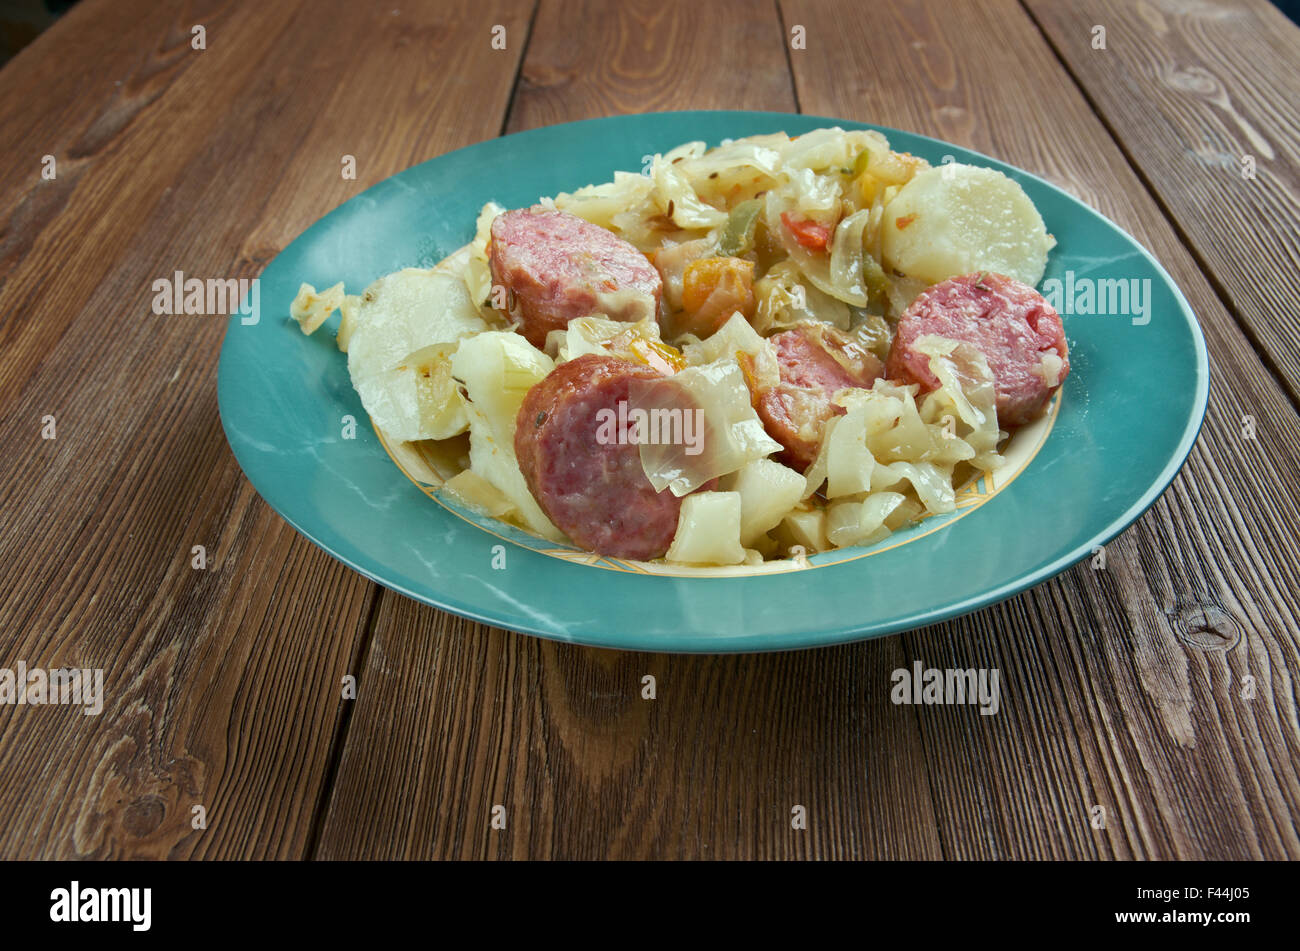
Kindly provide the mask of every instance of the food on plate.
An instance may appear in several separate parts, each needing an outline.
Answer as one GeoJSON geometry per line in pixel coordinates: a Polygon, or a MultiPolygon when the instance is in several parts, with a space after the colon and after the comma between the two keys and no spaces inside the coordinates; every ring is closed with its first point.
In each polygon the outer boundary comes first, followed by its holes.
{"type": "Polygon", "coordinates": [[[642,253],[626,241],[607,230],[568,213],[538,206],[499,214],[492,223],[490,264],[492,279],[509,293],[506,312],[519,321],[519,330],[534,346],[543,347],[550,330],[563,330],[572,319],[598,313],[616,320],[632,321],[655,316],[662,290],[662,278],[642,253]]]}
{"type": "Polygon", "coordinates": [[[882,259],[884,266],[929,283],[982,270],[1004,274],[1033,286],[1042,278],[1052,241],[1038,211],[1016,181],[993,169],[951,163],[919,172],[891,200],[884,216],[882,259]]]}
{"type": "Polygon", "coordinates": [[[618,419],[618,404],[628,402],[633,381],[658,378],[661,373],[642,363],[589,353],[563,363],[528,392],[518,412],[514,440],[516,456],[531,493],[554,523],[582,548],[617,557],[651,559],[663,556],[673,541],[683,500],[666,488],[657,492],[642,467],[638,445],[628,439],[628,418],[618,419]],[[612,426],[601,427],[603,413],[613,414],[612,426]]]}
{"type": "Polygon", "coordinates": [[[945,280],[921,293],[900,317],[887,366],[889,379],[918,383],[924,393],[940,386],[930,367],[930,356],[915,346],[919,338],[930,335],[966,342],[981,352],[989,365],[997,395],[997,414],[1002,425],[1021,426],[1039,415],[1069,370],[1068,350],[1061,318],[1050,304],[1032,288],[1003,275],[983,272],[945,280]]]}
{"type": "Polygon", "coordinates": [[[512,210],[485,204],[470,242],[431,268],[409,268],[381,277],[357,296],[304,284],[290,311],[306,334],[316,331],[336,308],[343,313],[337,336],[356,390],[375,427],[391,443],[419,445],[455,461],[440,490],[470,507],[546,539],[609,557],[687,565],[751,565],[877,541],[924,516],[955,511],[958,490],[998,466],[1009,433],[1041,416],[1070,370],[1061,317],[1031,286],[1041,279],[1053,241],[1029,198],[1015,181],[991,169],[951,163],[932,168],[924,159],[892,151],[881,133],[828,128],[798,136],[760,135],[708,147],[695,141],[654,157],[645,169],[512,210]]]}
{"type": "Polygon", "coordinates": [[[835,395],[843,389],[857,388],[868,389],[882,373],[882,362],[867,350],[860,351],[855,362],[832,355],[848,353],[853,344],[832,326],[809,322],[769,338],[775,349],[781,381],[759,395],[757,410],[767,429],[784,447],[780,459],[800,472],[804,472],[816,457],[826,421],[832,416],[845,413],[844,406],[835,402],[835,395]]]}

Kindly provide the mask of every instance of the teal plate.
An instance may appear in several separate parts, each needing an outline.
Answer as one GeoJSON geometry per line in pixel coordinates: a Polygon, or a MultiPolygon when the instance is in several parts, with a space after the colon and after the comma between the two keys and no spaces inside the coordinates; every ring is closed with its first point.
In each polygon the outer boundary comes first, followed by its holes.
{"type": "Polygon", "coordinates": [[[976,610],[1044,581],[1091,554],[1134,522],[1168,486],[1192,448],[1204,415],[1209,382],[1205,344],[1192,310],[1165,270],[1132,237],[1078,200],[1035,176],[974,152],[914,134],[824,117],[751,112],[679,112],[588,120],[501,137],[427,161],[379,183],[323,217],[276,257],[260,277],[260,320],[230,318],[220,360],[218,394],[222,423],[236,459],[259,494],[301,534],[365,576],[414,599],[481,622],[558,640],[622,649],[693,652],[761,651],[825,646],[906,630],[976,610]],[[738,576],[683,576],[646,573],[627,563],[586,564],[525,534],[460,511],[402,474],[369,424],[332,337],[338,319],[309,339],[286,316],[301,281],[324,287],[342,279],[351,293],[402,266],[430,266],[470,241],[477,213],[488,199],[513,208],[642,167],[643,157],[695,139],[709,142],[780,130],[795,135],[829,125],[879,129],[900,152],[997,168],[1022,184],[1057,240],[1040,290],[1061,292],[1072,370],[1014,482],[966,502],[957,513],[896,534],[872,549],[848,549],[816,556],[801,570],[738,576]],[[1141,293],[1120,310],[1119,282],[1141,293]],[[343,438],[343,416],[356,418],[355,438],[343,438]],[[1103,290],[1106,306],[1088,305],[1087,290],[1103,290]]]}

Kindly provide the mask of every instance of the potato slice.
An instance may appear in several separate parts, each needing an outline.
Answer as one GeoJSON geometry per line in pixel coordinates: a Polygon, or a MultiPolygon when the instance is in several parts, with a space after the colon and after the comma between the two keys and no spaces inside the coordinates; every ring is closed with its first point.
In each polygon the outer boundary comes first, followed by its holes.
{"type": "Polygon", "coordinates": [[[1032,286],[1042,279],[1048,252],[1054,245],[1036,208],[1019,184],[994,169],[952,163],[918,172],[885,207],[883,230],[884,267],[933,284],[954,276],[984,271],[1004,274],[1032,286]]]}
{"type": "Polygon", "coordinates": [[[683,498],[676,535],[665,557],[668,561],[688,564],[721,565],[742,564],[746,559],[745,550],[740,541],[742,504],[740,493],[704,491],[691,494],[683,498]]]}
{"type": "Polygon", "coordinates": [[[471,299],[461,274],[470,252],[467,246],[431,269],[407,268],[378,279],[364,292],[347,340],[348,365],[351,378],[365,408],[377,426],[393,438],[404,441],[446,437],[449,433],[432,421],[443,418],[443,414],[432,412],[420,397],[428,394],[419,373],[399,371],[400,366],[412,367],[409,356],[438,344],[451,344],[488,328],[471,299]]]}
{"type": "Polygon", "coordinates": [[[828,550],[831,546],[827,537],[826,518],[826,510],[818,506],[806,505],[791,511],[784,517],[774,533],[778,541],[787,549],[794,545],[799,545],[809,554],[828,550]]]}
{"type": "Polygon", "coordinates": [[[729,487],[741,497],[740,541],[745,547],[753,548],[766,533],[780,523],[783,517],[797,505],[804,493],[805,480],[799,473],[775,461],[766,458],[750,461],[729,479],[729,487]]]}

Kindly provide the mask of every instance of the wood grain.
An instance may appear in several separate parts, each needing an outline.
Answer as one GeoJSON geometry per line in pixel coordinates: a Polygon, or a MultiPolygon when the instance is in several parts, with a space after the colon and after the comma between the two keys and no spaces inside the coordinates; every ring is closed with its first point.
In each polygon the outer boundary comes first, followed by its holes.
{"type": "Polygon", "coordinates": [[[168,9],[85,0],[0,74],[0,429],[0,665],[104,667],[106,710],[0,706],[0,857],[208,858],[999,857],[1300,858],[1300,729],[1297,725],[1300,433],[1294,399],[1294,328],[1261,326],[1264,316],[1296,310],[1291,284],[1243,297],[1232,285],[1257,273],[1238,253],[1285,265],[1295,247],[1255,233],[1261,208],[1294,215],[1293,81],[1227,52],[1247,49],[1261,64],[1296,41],[1253,2],[1220,17],[1177,17],[1148,2],[1133,16],[1115,4],[1025,9],[1014,2],[860,4],[822,0],[632,3],[466,0],[395,5],[201,2],[168,9]],[[554,644],[476,625],[378,589],[305,542],[259,500],[229,455],[216,414],[215,369],[223,319],[153,317],[149,282],[170,273],[249,278],[302,229],[362,188],[418,161],[500,132],[611,113],[693,108],[795,109],[904,127],[988,152],[1052,180],[1122,224],[1168,267],[1202,319],[1213,362],[1210,416],[1186,470],[1139,524],[1108,546],[1104,572],[1083,566],[985,612],[899,637],[799,654],[705,657],[619,653],[554,644]],[[1173,142],[1235,143],[1240,117],[1275,151],[1258,193],[1224,191],[1210,210],[1179,194],[1182,158],[1156,154],[1173,142]],[[889,703],[890,672],[917,659],[932,667],[999,667],[1004,683],[1001,713],[889,703]],[[1094,75],[1069,31],[1094,8],[1125,30],[1158,35],[1149,63],[1111,37],[1112,58],[1094,75]],[[1193,87],[1148,95],[1151,78],[1195,73],[1206,69],[1230,96],[1237,119],[1193,87]],[[359,679],[356,703],[339,700],[344,673],[359,679]],[[192,24],[207,26],[208,49],[189,48],[192,24]],[[54,182],[39,179],[43,154],[58,158],[54,182]],[[208,548],[207,570],[189,567],[193,544],[208,548]],[[357,180],[339,175],[342,154],[357,156],[357,180]],[[791,830],[792,806],[807,808],[808,829],[791,830]],[[39,438],[44,415],[57,416],[57,439],[39,438]],[[206,806],[208,828],[191,828],[192,805],[206,806]],[[656,699],[642,699],[643,675],[656,677],[656,699]],[[1095,805],[1106,807],[1105,829],[1088,824],[1095,805]],[[1257,438],[1242,437],[1243,415],[1257,419],[1257,438]],[[506,49],[489,45],[496,25],[506,27],[506,49]],[[492,829],[493,806],[505,806],[506,828],[492,829]],[[787,49],[796,24],[808,48],[787,49]]]}
{"type": "Polygon", "coordinates": [[[685,0],[635,0],[613,4],[588,0],[542,0],[508,120],[508,132],[605,115],[700,108],[794,111],[795,105],[784,48],[773,6],[760,0],[714,0],[706,4],[685,0]]]}
{"type": "Polygon", "coordinates": [[[329,17],[313,5],[285,3],[142,12],[121,26],[117,4],[89,0],[0,74],[4,103],[40,98],[50,62],[68,62],[92,38],[122,30],[106,47],[133,67],[124,74],[87,63],[88,85],[53,78],[50,124],[16,104],[14,120],[32,123],[24,172],[0,183],[5,232],[0,310],[0,395],[5,453],[0,477],[0,665],[103,667],[106,707],[98,718],[68,707],[0,707],[0,856],[14,857],[302,857],[308,853],[343,713],[341,678],[356,671],[377,588],[306,542],[260,501],[229,454],[217,416],[215,371],[225,318],[153,316],[151,281],[176,269],[200,276],[252,277],[283,240],[354,192],[425,157],[496,133],[505,113],[518,55],[479,77],[476,109],[455,98],[425,101],[418,115],[405,97],[398,123],[374,104],[428,90],[431,58],[455,64],[503,22],[525,33],[530,4],[503,2],[402,4],[401,20],[376,20],[363,5],[342,5],[329,17]],[[350,127],[375,142],[335,141],[320,111],[331,103],[348,104],[350,127]],[[341,182],[339,157],[353,148],[360,156],[358,181],[341,182]],[[43,183],[38,175],[43,151],[58,155],[59,178],[43,183]],[[207,24],[207,49],[189,48],[191,17],[207,24]],[[207,547],[207,569],[191,568],[191,547],[207,547]],[[57,417],[56,439],[39,437],[45,414],[57,417]],[[195,804],[206,808],[206,829],[191,827],[195,804]],[[369,55],[357,55],[358,36],[370,37],[369,55]],[[250,227],[259,253],[247,254],[250,227]]]}
{"type": "MultiPolygon", "coordinates": [[[[828,651],[741,657],[700,657],[621,653],[543,642],[461,621],[385,591],[376,614],[376,624],[318,853],[325,858],[859,857],[863,855],[940,857],[917,724],[877,689],[903,661],[897,638],[828,651]],[[808,811],[807,831],[791,830],[791,810],[800,804],[808,811]],[[642,676],[656,677],[657,699],[642,699],[642,676]],[[494,805],[506,807],[506,829],[491,828],[494,805]]],[[[792,108],[782,29],[773,6],[756,4],[646,4],[609,6],[541,4],[508,125],[513,129],[613,112],[697,108],[792,108]]]]}
{"type": "Polygon", "coordinates": [[[1056,50],[1147,183],[1178,224],[1178,231],[1265,359],[1281,378],[1294,404],[1300,405],[1300,326],[1295,319],[1295,275],[1300,269],[1300,132],[1300,31],[1268,1],[1176,3],[1171,0],[1060,2],[1030,1],[1029,8],[1056,50]],[[1106,49],[1093,49],[1093,29],[1105,27],[1106,49]]]}
{"type": "MultiPolygon", "coordinates": [[[[1227,445],[1241,405],[1269,419],[1270,437],[1259,449],[1285,471],[1268,486],[1249,485],[1250,456],[1199,452],[1194,466],[1209,485],[1188,479],[1137,528],[1112,545],[1108,572],[1079,569],[1018,599],[964,620],[900,638],[812,653],[743,658],[629,657],[509,638],[456,621],[451,635],[434,612],[384,595],[364,682],[378,697],[358,702],[322,839],[321,856],[707,857],[892,856],[1006,857],[1295,855],[1296,731],[1290,678],[1295,652],[1293,596],[1276,588],[1294,571],[1294,555],[1243,574],[1236,561],[1269,553],[1246,533],[1223,541],[1179,511],[1209,522],[1243,482],[1253,501],[1294,491],[1295,419],[1101,127],[1021,9],[1007,2],[960,13],[907,6],[897,18],[854,19],[843,6],[786,4],[780,37],[802,24],[810,48],[791,52],[802,107],[809,111],[890,122],[993,152],[1055,179],[1128,224],[1150,219],[1166,263],[1175,262],[1201,308],[1215,308],[1228,373],[1245,381],[1217,398],[1208,432],[1227,445]],[[885,702],[890,671],[916,658],[934,666],[996,666],[1004,672],[1011,701],[1000,717],[982,718],[964,709],[905,710],[885,702]],[[1007,38],[1042,56],[1039,68],[990,82],[996,52],[1007,38]],[[421,736],[467,709],[488,717],[456,742],[421,736]],[[788,831],[789,803],[829,785],[835,792],[812,799],[807,837],[788,831]],[[1086,167],[1061,134],[1071,127],[1104,161],[1086,167]],[[1250,704],[1239,701],[1237,683],[1248,670],[1266,685],[1250,704]],[[639,672],[654,673],[662,691],[652,705],[638,696],[639,672]],[[1045,96],[1042,114],[1023,121],[1025,88],[1045,96]],[[411,755],[384,748],[395,735],[418,737],[411,755]],[[451,637],[473,631],[474,658],[459,654],[451,637]],[[492,831],[489,816],[495,803],[507,808],[508,829],[492,831]],[[1095,804],[1108,809],[1108,827],[1094,831],[1088,819],[1095,804]],[[399,685],[410,681],[431,686],[413,703],[399,685]]],[[[543,6],[523,71],[544,54],[548,20],[543,6]]],[[[568,114],[546,113],[548,121],[590,115],[585,99],[568,114]]],[[[618,42],[588,35],[583,47],[613,48],[618,42]]],[[[717,86],[706,71],[693,86],[717,86]]]]}
{"type": "Polygon", "coordinates": [[[1043,38],[1016,3],[991,0],[953,5],[898,3],[868,19],[848,17],[827,4],[782,0],[783,17],[807,29],[808,50],[791,56],[803,109],[910,129],[990,153],[1060,184],[1121,224],[1156,254],[1190,298],[1204,328],[1213,362],[1210,411],[1197,447],[1182,475],[1138,525],[1110,544],[1104,572],[1084,563],[1059,578],[967,620],[903,636],[907,655],[937,666],[999,665],[1011,700],[1005,713],[974,725],[960,709],[935,707],[922,718],[945,855],[974,858],[1107,856],[1157,858],[1295,857],[1300,851],[1294,820],[1300,809],[1295,685],[1300,606],[1296,593],[1300,426],[1291,407],[1079,91],[1064,77],[1043,38]],[[1242,439],[1242,415],[1267,419],[1267,433],[1253,442],[1242,439]],[[1104,832],[1087,823],[1091,805],[1105,805],[1110,819],[1104,832]],[[1249,672],[1260,684],[1255,700],[1242,700],[1242,677],[1249,672]],[[1007,49],[1016,50],[1017,69],[1004,69],[1007,49]]]}

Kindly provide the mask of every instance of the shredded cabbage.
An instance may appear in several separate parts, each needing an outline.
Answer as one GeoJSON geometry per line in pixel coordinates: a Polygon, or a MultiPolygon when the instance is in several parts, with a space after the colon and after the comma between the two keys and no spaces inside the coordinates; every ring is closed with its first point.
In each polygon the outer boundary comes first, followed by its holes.
{"type": "Polygon", "coordinates": [[[863,237],[870,214],[869,209],[862,209],[842,219],[836,228],[831,244],[830,279],[835,286],[844,290],[845,295],[840,298],[852,303],[860,299],[862,303],[857,306],[867,306],[867,292],[864,280],[864,260],[863,237]]]}
{"type": "MultiPolygon", "coordinates": [[[[931,364],[944,370],[940,389],[927,396],[922,409],[915,403],[916,384],[904,386],[884,379],[877,380],[871,389],[846,389],[836,397],[847,412],[828,421],[819,454],[805,474],[805,499],[824,485],[826,498],[864,503],[884,492],[897,493],[907,482],[927,513],[940,514],[955,510],[954,472],[959,463],[967,462],[986,469],[998,461],[995,407],[988,400],[993,387],[986,367],[960,349],[965,346],[940,338],[922,338],[937,354],[931,364]]],[[[853,516],[851,532],[845,508],[828,530],[832,542],[855,533],[868,537],[881,525],[866,516],[876,511],[868,508],[853,516]]],[[[892,507],[880,514],[881,521],[894,511],[892,507]]]]}
{"type": "Polygon", "coordinates": [[[661,156],[655,156],[652,168],[652,178],[655,190],[654,199],[660,210],[678,226],[685,229],[713,229],[725,224],[729,217],[728,212],[715,208],[701,200],[683,174],[668,160],[661,156]]]}
{"type": "Polygon", "coordinates": [[[703,341],[692,339],[684,345],[682,352],[688,365],[697,366],[733,359],[742,352],[751,358],[750,371],[754,387],[761,392],[779,383],[779,369],[774,348],[769,340],[759,335],[738,311],[733,314],[723,326],[703,341]]]}
{"type": "Polygon", "coordinates": [[[786,167],[819,170],[835,169],[852,166],[857,155],[870,139],[863,133],[847,133],[839,126],[814,130],[791,140],[783,150],[782,159],[786,167]]]}
{"type": "Polygon", "coordinates": [[[517,333],[486,331],[461,342],[451,359],[451,369],[456,378],[464,382],[467,394],[466,409],[469,421],[471,446],[470,455],[471,469],[506,496],[515,507],[522,525],[548,539],[561,540],[563,536],[541,509],[527,486],[514,452],[514,435],[517,412],[528,390],[554,369],[553,361],[517,333]]]}
{"type": "Polygon", "coordinates": [[[557,363],[562,363],[590,353],[632,359],[641,359],[631,346],[635,338],[660,342],[660,332],[657,322],[652,318],[644,318],[636,323],[616,321],[598,315],[572,319],[564,330],[552,330],[548,336],[546,350],[555,357],[557,363]]]}
{"type": "Polygon", "coordinates": [[[678,497],[684,496],[716,477],[731,473],[748,463],[782,449],[781,445],[768,436],[752,405],[742,370],[732,358],[689,368],[662,379],[633,381],[629,391],[629,412],[644,408],[652,418],[681,421],[681,440],[640,441],[639,449],[642,466],[655,490],[669,489],[678,497]]]}
{"type": "Polygon", "coordinates": [[[697,193],[703,196],[725,196],[734,205],[760,191],[768,189],[776,183],[782,161],[781,150],[789,140],[783,134],[736,141],[709,151],[701,156],[685,159],[677,164],[677,168],[697,193]]]}
{"type": "Polygon", "coordinates": [[[495,202],[490,201],[484,205],[476,221],[476,235],[470,246],[470,252],[461,275],[470,294],[471,299],[481,315],[490,319],[494,316],[490,301],[492,281],[487,251],[492,223],[499,214],[503,213],[506,209],[495,202]]]}
{"type": "Polygon", "coordinates": [[[643,175],[619,171],[615,173],[613,182],[600,185],[589,185],[570,193],[561,193],[555,197],[554,204],[557,209],[573,214],[599,226],[618,231],[615,223],[619,216],[647,201],[655,185],[643,175]]]}
{"type": "Polygon", "coordinates": [[[853,306],[866,307],[869,302],[859,274],[853,284],[839,285],[832,277],[830,255],[801,246],[781,220],[781,212],[792,210],[803,217],[811,217],[798,208],[797,203],[791,201],[788,194],[779,189],[767,194],[766,222],[770,233],[777,236],[781,246],[808,281],[826,294],[853,306]]]}
{"type": "Polygon", "coordinates": [[[791,328],[803,321],[818,321],[831,324],[840,329],[849,329],[851,314],[847,304],[800,280],[801,272],[799,266],[792,261],[782,261],[772,266],[764,276],[755,282],[754,292],[757,302],[755,329],[762,333],[772,333],[791,328]]]}
{"type": "Polygon", "coordinates": [[[992,373],[983,354],[971,345],[932,335],[925,335],[915,340],[914,349],[928,356],[931,371],[940,381],[940,387],[924,397],[920,414],[928,423],[943,422],[946,416],[955,416],[953,434],[972,449],[971,463],[980,469],[991,470],[1003,461],[996,448],[1006,435],[999,427],[996,411],[996,392],[992,373]]]}
{"type": "Polygon", "coordinates": [[[881,492],[860,501],[843,501],[832,504],[827,511],[826,528],[827,537],[831,544],[837,547],[874,543],[889,535],[891,529],[885,524],[887,517],[905,502],[905,495],[893,492],[881,492]]]}

